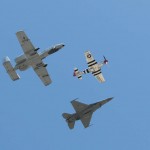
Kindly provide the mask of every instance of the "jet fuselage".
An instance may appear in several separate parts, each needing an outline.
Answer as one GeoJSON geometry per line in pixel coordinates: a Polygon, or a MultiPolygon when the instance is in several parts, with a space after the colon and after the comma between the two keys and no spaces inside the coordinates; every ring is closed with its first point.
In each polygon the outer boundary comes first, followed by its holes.
{"type": "Polygon", "coordinates": [[[52,54],[56,52],[62,48],[63,46],[64,48],[64,44],[58,44],[54,46],[53,47],[48,49],[48,50],[43,51],[42,53],[37,53],[36,51],[40,48],[36,49],[35,48],[35,53],[31,54],[30,55],[29,59],[28,56],[25,54],[24,54],[20,56],[15,59],[16,64],[14,68],[15,70],[20,69],[18,70],[23,71],[29,68],[29,67],[34,65],[35,63],[37,67],[41,67],[42,66],[46,67],[47,65],[43,63],[41,63],[37,64],[37,59],[39,59],[39,55],[41,60],[47,57],[47,56],[52,54]]]}
{"type": "Polygon", "coordinates": [[[67,121],[72,122],[73,121],[80,120],[83,116],[87,115],[87,114],[92,112],[92,113],[97,110],[97,109],[101,107],[101,106],[100,102],[96,102],[98,103],[91,104],[87,106],[88,107],[84,109],[79,112],[72,114],[67,120],[67,121]]]}

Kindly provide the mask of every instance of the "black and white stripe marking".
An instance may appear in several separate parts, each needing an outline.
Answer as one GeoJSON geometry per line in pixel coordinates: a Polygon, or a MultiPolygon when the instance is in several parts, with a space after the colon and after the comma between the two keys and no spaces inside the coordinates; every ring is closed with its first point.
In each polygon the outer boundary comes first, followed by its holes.
{"type": "Polygon", "coordinates": [[[100,74],[101,74],[101,70],[100,69],[91,73],[95,76],[96,76],[100,74]]]}
{"type": "Polygon", "coordinates": [[[79,80],[80,78],[81,80],[82,76],[77,76],[79,80]]]}
{"type": "Polygon", "coordinates": [[[87,69],[82,72],[85,74],[89,73],[91,72],[87,69]]]}
{"type": "Polygon", "coordinates": [[[98,63],[94,60],[91,61],[87,63],[88,65],[88,67],[90,67],[98,63]]]}

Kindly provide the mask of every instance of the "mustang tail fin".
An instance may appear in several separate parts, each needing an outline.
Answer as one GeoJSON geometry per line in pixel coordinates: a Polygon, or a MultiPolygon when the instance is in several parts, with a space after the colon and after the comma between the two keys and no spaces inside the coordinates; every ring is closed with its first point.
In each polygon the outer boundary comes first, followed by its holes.
{"type": "Polygon", "coordinates": [[[81,80],[82,78],[82,74],[84,74],[77,69],[79,68],[74,68],[74,71],[73,76],[79,77],[77,78],[81,80]]]}

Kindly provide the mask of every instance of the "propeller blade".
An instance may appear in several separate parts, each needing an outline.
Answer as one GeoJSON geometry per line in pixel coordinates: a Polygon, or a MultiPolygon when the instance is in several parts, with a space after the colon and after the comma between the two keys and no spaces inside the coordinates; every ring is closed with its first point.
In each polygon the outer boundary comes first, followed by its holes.
{"type": "Polygon", "coordinates": [[[108,61],[105,56],[103,56],[104,58],[104,63],[107,64],[108,62],[108,61]]]}
{"type": "Polygon", "coordinates": [[[103,56],[104,60],[106,60],[106,58],[107,57],[103,56]]]}

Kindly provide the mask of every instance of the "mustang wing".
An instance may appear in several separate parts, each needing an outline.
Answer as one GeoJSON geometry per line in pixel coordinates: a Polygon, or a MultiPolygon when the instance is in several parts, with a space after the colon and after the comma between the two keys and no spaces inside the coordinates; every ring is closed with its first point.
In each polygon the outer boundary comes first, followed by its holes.
{"type": "Polygon", "coordinates": [[[103,82],[105,82],[105,80],[101,71],[101,69],[95,67],[96,69],[95,70],[97,71],[93,71],[92,74],[96,77],[98,81],[103,82]]]}
{"type": "Polygon", "coordinates": [[[24,31],[20,31],[16,33],[16,35],[21,46],[23,50],[27,57],[29,57],[33,54],[34,54],[38,53],[35,51],[35,48],[28,37],[27,36],[24,31]]]}
{"type": "Polygon", "coordinates": [[[97,63],[93,57],[90,51],[87,51],[83,54],[85,54],[86,60],[89,68],[95,65],[96,63],[97,65],[97,63]]]}
{"type": "Polygon", "coordinates": [[[89,127],[89,126],[92,116],[93,113],[91,112],[85,115],[81,118],[81,121],[85,128],[89,127]]]}
{"type": "Polygon", "coordinates": [[[87,107],[89,105],[76,101],[77,100],[73,100],[72,102],[71,100],[71,103],[75,110],[77,112],[81,111],[87,107]]]}
{"type": "Polygon", "coordinates": [[[101,82],[105,82],[105,80],[102,73],[99,74],[94,77],[98,78],[96,79],[101,82]]]}
{"type": "Polygon", "coordinates": [[[36,62],[33,62],[32,66],[34,70],[39,77],[41,79],[45,86],[49,85],[52,81],[50,78],[50,77],[45,66],[44,68],[44,64],[45,65],[39,57],[34,61],[36,62]]]}

